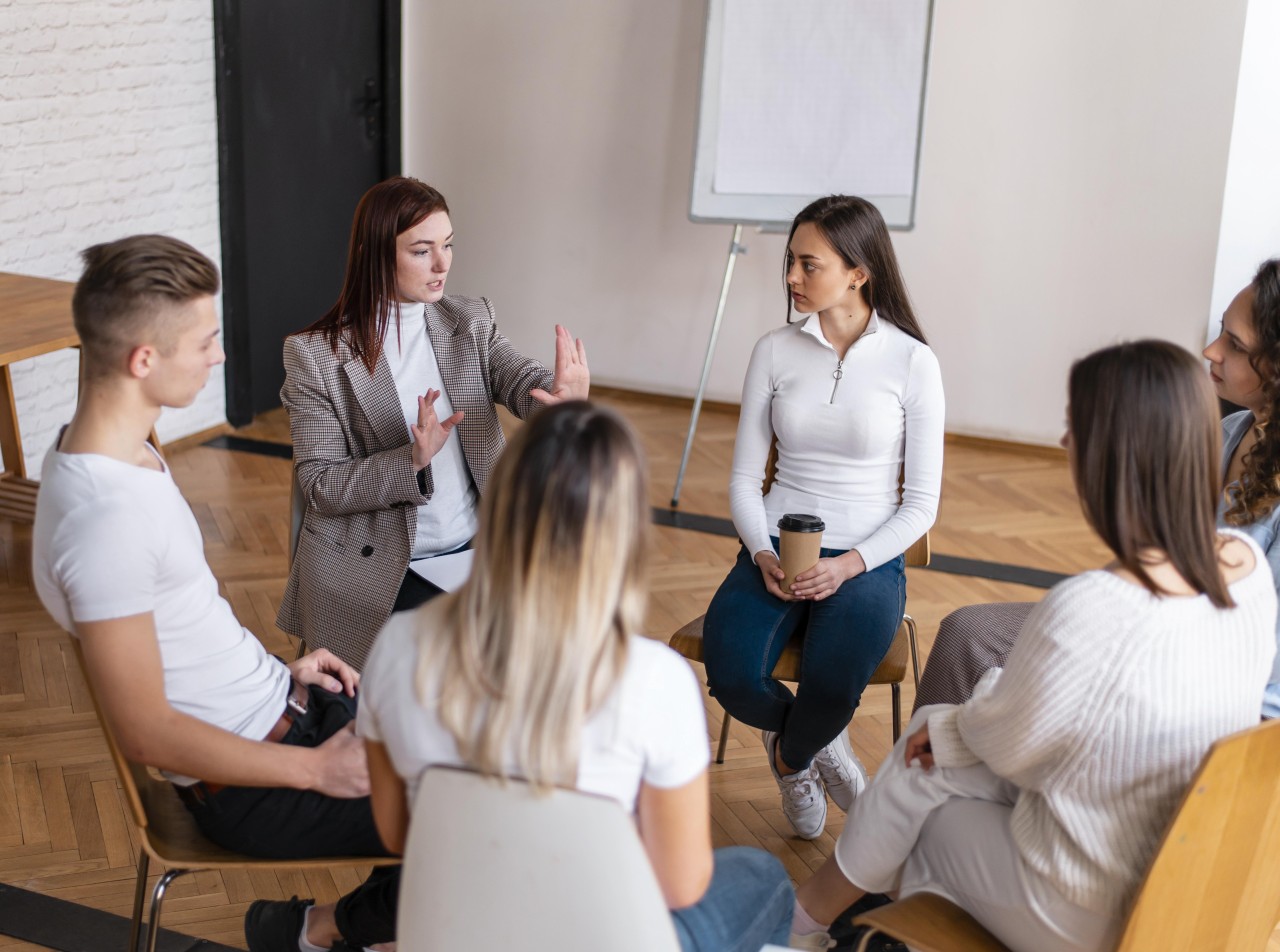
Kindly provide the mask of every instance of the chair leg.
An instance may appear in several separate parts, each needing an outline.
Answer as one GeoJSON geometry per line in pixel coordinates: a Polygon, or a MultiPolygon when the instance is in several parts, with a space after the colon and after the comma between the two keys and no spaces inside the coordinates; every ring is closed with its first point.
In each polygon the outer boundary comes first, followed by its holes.
{"type": "Polygon", "coordinates": [[[893,740],[896,743],[900,736],[901,730],[901,692],[899,683],[895,682],[891,684],[893,740]]]}
{"type": "Polygon", "coordinates": [[[175,879],[190,871],[185,869],[170,869],[164,873],[158,881],[153,891],[150,918],[147,931],[146,944],[146,952],[155,952],[158,937],[161,908],[167,888],[175,879]]]}
{"type": "Polygon", "coordinates": [[[723,764],[726,749],[729,736],[729,731],[731,723],[731,717],[726,710],[723,717],[717,753],[715,761],[718,764],[723,764]]]}
{"type": "Polygon", "coordinates": [[[149,866],[149,854],[139,849],[139,854],[130,938],[127,952],[139,952],[139,942],[149,866]]]}
{"type": "Polygon", "coordinates": [[[918,690],[920,678],[919,657],[916,623],[910,615],[904,615],[904,620],[907,624],[909,645],[913,672],[914,683],[917,690],[918,690]]]}

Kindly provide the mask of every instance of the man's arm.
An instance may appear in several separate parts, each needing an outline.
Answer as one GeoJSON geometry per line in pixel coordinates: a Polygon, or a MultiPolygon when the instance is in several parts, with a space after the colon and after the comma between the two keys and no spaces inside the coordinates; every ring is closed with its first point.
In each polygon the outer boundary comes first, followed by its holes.
{"type": "Polygon", "coordinates": [[[76,624],[88,678],[98,703],[125,756],[131,760],[168,771],[228,785],[311,789],[335,797],[350,798],[368,795],[369,784],[363,746],[350,726],[314,749],[249,740],[173,709],[165,695],[162,665],[152,612],[120,618],[76,624]]]}

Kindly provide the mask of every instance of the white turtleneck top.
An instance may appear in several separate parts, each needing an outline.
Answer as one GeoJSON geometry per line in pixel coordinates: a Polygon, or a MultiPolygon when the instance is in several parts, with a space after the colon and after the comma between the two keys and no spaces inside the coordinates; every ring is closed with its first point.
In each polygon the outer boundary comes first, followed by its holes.
{"type": "MultiPolygon", "coordinates": [[[[456,429],[430,462],[435,492],[428,503],[418,507],[417,526],[411,557],[417,559],[438,555],[458,548],[473,537],[477,529],[477,492],[462,451],[456,429]]],[[[431,388],[441,392],[434,406],[437,416],[442,421],[454,413],[427,330],[424,303],[399,303],[393,311],[383,349],[394,380],[407,427],[418,422],[417,398],[431,388]]]]}

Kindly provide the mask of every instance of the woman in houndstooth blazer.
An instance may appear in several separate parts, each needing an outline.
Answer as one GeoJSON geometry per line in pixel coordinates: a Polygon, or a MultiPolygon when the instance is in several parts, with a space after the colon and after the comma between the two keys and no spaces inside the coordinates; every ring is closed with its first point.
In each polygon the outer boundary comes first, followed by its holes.
{"type": "Polygon", "coordinates": [[[466,547],[475,526],[475,507],[505,442],[494,405],[500,403],[522,420],[539,405],[587,397],[590,378],[582,343],[557,326],[555,372],[518,353],[498,331],[488,299],[445,296],[443,290],[452,257],[452,227],[443,195],[413,178],[395,177],[372,187],[360,201],[354,218],[345,279],[338,301],[317,323],[285,340],[282,401],[289,413],[295,473],[306,508],[277,625],[361,668],[378,632],[393,611],[412,608],[439,592],[406,570],[410,560],[466,547]]]}

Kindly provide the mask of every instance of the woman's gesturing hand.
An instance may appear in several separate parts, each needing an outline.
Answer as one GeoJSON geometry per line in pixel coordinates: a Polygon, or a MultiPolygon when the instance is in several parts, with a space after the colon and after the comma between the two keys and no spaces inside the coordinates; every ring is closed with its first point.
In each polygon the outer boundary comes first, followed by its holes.
{"type": "Polygon", "coordinates": [[[581,339],[574,340],[565,327],[556,324],[556,350],[553,385],[550,392],[540,388],[530,389],[530,396],[544,405],[551,405],[568,400],[587,399],[589,391],[590,376],[584,346],[581,339]]]}
{"type": "Polygon", "coordinates": [[[765,587],[769,594],[784,601],[793,601],[793,596],[783,591],[781,587],[781,581],[785,578],[785,574],[781,568],[777,555],[771,551],[762,550],[754,555],[754,561],[761,570],[765,587]]]}
{"type": "Polygon", "coordinates": [[[798,599],[821,600],[833,595],[844,582],[865,572],[865,563],[857,550],[850,550],[841,556],[830,558],[821,558],[813,568],[797,574],[791,588],[792,594],[798,599]]]}
{"type": "Polygon", "coordinates": [[[918,760],[924,770],[930,770],[934,764],[928,727],[927,723],[908,738],[905,745],[905,757],[906,765],[910,766],[913,761],[918,760]]]}
{"type": "Polygon", "coordinates": [[[442,422],[438,419],[434,405],[442,392],[428,388],[426,395],[418,397],[418,423],[410,427],[414,442],[412,452],[412,458],[415,469],[420,470],[426,467],[434,456],[443,446],[455,426],[462,421],[464,415],[463,411],[458,411],[442,422]]]}

